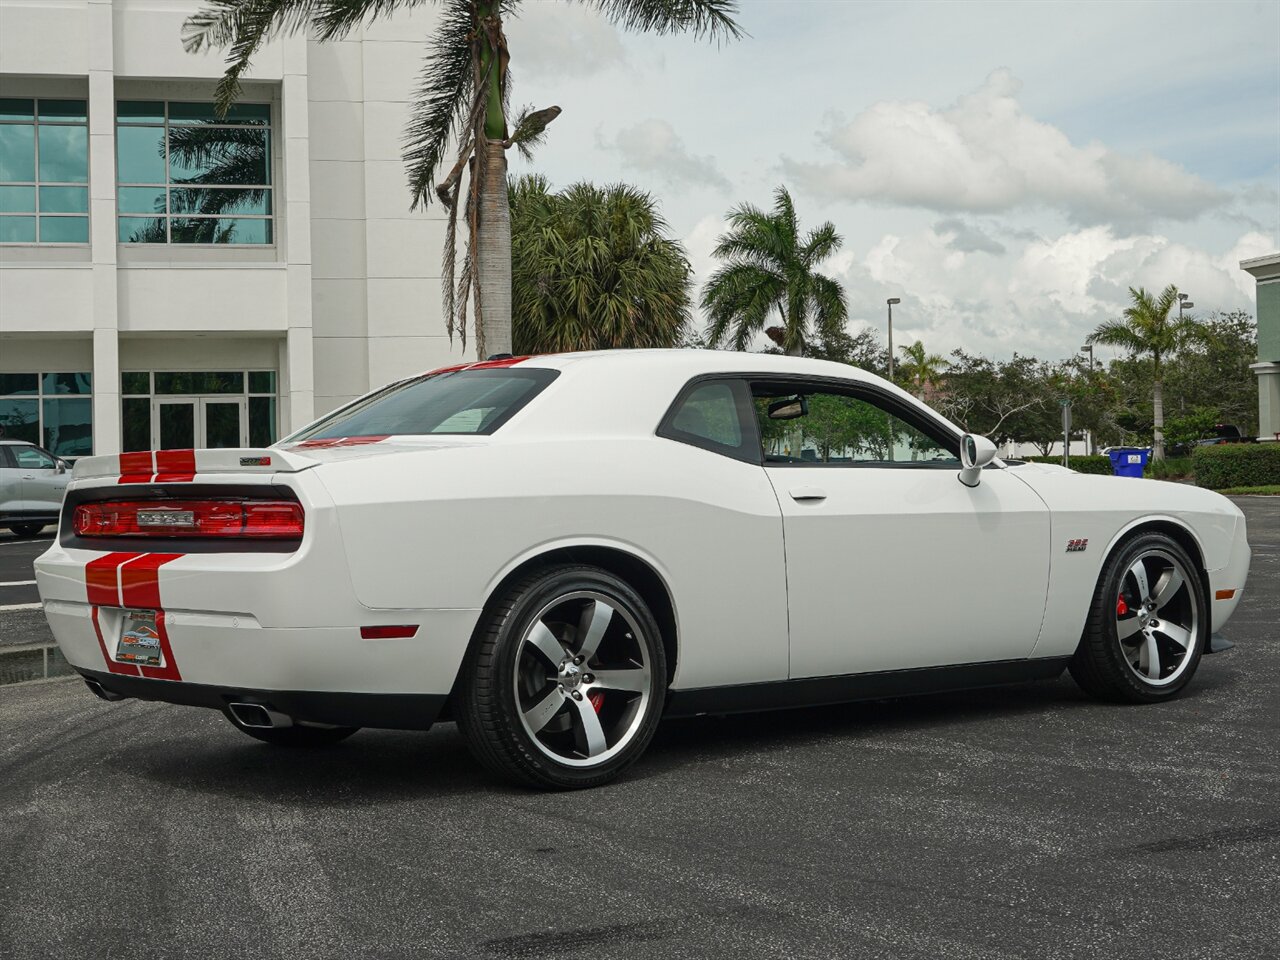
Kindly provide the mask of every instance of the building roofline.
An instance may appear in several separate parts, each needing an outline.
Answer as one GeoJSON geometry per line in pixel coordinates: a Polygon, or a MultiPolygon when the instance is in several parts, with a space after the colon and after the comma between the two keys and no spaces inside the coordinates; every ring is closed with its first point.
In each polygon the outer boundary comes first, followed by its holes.
{"type": "Polygon", "coordinates": [[[1280,252],[1279,252],[1245,260],[1239,262],[1240,268],[1259,279],[1268,279],[1280,276],[1280,252]]]}

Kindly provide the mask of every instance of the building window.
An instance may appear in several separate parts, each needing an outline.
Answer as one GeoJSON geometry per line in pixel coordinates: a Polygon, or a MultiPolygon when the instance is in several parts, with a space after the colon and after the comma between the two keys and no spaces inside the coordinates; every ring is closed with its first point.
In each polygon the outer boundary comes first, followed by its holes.
{"type": "Polygon", "coordinates": [[[127,452],[154,449],[168,444],[165,417],[190,425],[191,443],[201,446],[223,445],[261,447],[269,446],[277,440],[277,376],[275,371],[240,371],[126,371],[121,374],[122,411],[122,449],[127,452]],[[159,437],[153,433],[153,413],[160,410],[159,437]]]}
{"type": "Polygon", "coordinates": [[[0,438],[23,440],[39,445],[60,456],[75,457],[91,455],[93,450],[92,429],[92,374],[86,373],[16,373],[0,374],[0,438]]]}
{"type": "Polygon", "coordinates": [[[1,98],[0,103],[0,244],[87,244],[89,239],[87,181],[88,177],[88,141],[86,100],[1,98]]]}
{"type": "Polygon", "coordinates": [[[223,119],[217,116],[212,103],[145,101],[118,101],[117,110],[118,240],[123,243],[226,244],[273,244],[273,207],[270,105],[259,103],[234,104],[223,119]]]}

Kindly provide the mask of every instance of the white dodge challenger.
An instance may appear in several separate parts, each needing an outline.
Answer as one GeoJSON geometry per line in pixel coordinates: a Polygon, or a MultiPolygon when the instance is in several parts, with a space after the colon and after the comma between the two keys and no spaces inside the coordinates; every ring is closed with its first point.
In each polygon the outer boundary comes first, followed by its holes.
{"type": "Polygon", "coordinates": [[[426,729],[439,718],[454,718],[476,757],[495,772],[536,787],[565,788],[602,784],[638,759],[663,716],[758,710],[969,688],[1070,674],[1094,697],[1148,704],[1176,696],[1190,681],[1203,654],[1231,646],[1218,632],[1239,603],[1251,560],[1243,515],[1226,497],[1181,484],[1074,474],[1062,468],[997,460],[992,443],[962,431],[892,384],[851,367],[811,359],[706,351],[616,351],[487,361],[410,377],[347,405],[268,449],[157,451],[80,459],[64,501],[57,540],[35,565],[45,613],[62,651],[98,697],[156,700],[219,709],[241,732],[275,745],[329,744],[365,727],[426,729]]]}

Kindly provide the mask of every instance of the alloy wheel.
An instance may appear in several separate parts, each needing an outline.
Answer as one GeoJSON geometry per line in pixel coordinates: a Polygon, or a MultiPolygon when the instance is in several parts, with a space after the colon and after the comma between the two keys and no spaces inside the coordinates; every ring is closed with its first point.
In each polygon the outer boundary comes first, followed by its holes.
{"type": "Polygon", "coordinates": [[[522,638],[516,657],[514,688],[520,722],[536,748],[559,764],[588,768],[605,762],[622,751],[642,727],[653,692],[654,679],[648,649],[636,618],[616,600],[596,591],[578,591],[555,599],[541,610],[522,638]]]}
{"type": "Polygon", "coordinates": [[[1139,555],[1122,575],[1116,602],[1115,626],[1122,659],[1139,680],[1150,686],[1166,686],[1175,682],[1192,662],[1200,627],[1201,615],[1199,593],[1192,585],[1192,574],[1178,558],[1163,550],[1153,549],[1139,555]]]}

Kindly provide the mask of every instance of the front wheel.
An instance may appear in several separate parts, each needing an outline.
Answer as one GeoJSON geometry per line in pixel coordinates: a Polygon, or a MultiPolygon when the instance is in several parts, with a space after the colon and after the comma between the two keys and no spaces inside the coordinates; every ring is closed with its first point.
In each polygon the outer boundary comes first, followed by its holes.
{"type": "Polygon", "coordinates": [[[274,745],[290,747],[322,747],[338,743],[355,733],[361,728],[296,723],[290,726],[278,727],[251,727],[241,723],[229,710],[223,712],[227,719],[237,730],[257,740],[274,745]]]}
{"type": "Polygon", "coordinates": [[[663,709],[666,689],[666,660],[658,625],[642,597],[626,582],[603,569],[579,564],[544,569],[520,580],[487,609],[459,679],[458,723],[471,751],[485,767],[509,780],[546,789],[570,789],[596,786],[613,779],[641,755],[652,738],[663,709]]]}
{"type": "Polygon", "coordinates": [[[1123,702],[1148,703],[1172,699],[1190,682],[1198,666],[1210,628],[1205,589],[1196,564],[1180,544],[1164,534],[1151,532],[1137,535],[1117,549],[1105,565],[1094,596],[1084,635],[1069,669],[1083,690],[1100,699],[1123,702]]]}

